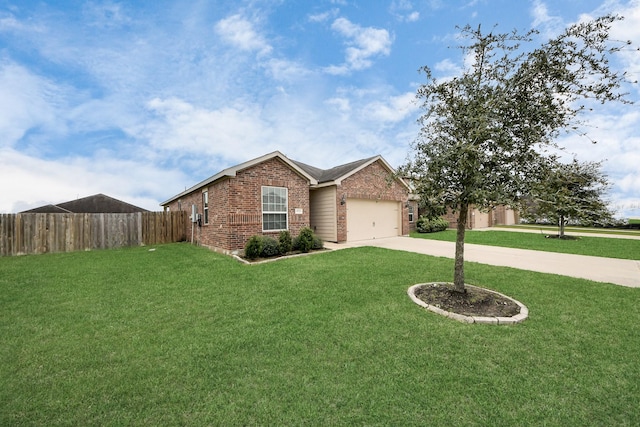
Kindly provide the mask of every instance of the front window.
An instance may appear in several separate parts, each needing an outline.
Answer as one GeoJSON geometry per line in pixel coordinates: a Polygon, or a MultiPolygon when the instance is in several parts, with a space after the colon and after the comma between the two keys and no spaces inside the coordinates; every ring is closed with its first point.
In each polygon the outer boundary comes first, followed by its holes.
{"type": "Polygon", "coordinates": [[[414,206],[410,204],[408,207],[408,215],[409,222],[413,222],[414,220],[414,206]]]}
{"type": "Polygon", "coordinates": [[[202,194],[203,202],[203,223],[208,225],[209,221],[208,202],[208,191],[204,191],[202,194]]]}
{"type": "Polygon", "coordinates": [[[263,226],[263,231],[279,231],[288,229],[288,220],[287,216],[288,204],[288,197],[287,188],[279,187],[262,187],[262,204],[263,226]]]}

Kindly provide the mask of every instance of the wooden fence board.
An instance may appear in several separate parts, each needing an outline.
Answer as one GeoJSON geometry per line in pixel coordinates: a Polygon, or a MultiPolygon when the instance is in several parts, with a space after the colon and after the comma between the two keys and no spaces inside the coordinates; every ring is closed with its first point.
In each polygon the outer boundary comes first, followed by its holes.
{"type": "Polygon", "coordinates": [[[54,214],[0,214],[0,256],[5,256],[98,249],[116,248],[129,246],[148,245],[186,241],[188,222],[187,212],[144,212],[142,213],[114,214],[74,214],[70,213],[54,214]]]}

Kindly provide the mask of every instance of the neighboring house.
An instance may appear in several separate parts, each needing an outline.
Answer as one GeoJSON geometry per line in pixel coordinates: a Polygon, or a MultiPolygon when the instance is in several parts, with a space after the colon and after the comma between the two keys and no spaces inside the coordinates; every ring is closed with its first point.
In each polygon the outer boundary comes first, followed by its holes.
{"type": "MultiPolygon", "coordinates": [[[[472,229],[485,228],[497,225],[513,225],[519,223],[519,212],[503,205],[499,205],[485,212],[481,211],[473,206],[469,207],[467,219],[467,228],[472,229]]],[[[449,221],[449,228],[456,228],[457,224],[458,213],[453,213],[449,210],[444,218],[449,221]]]]}
{"type": "Polygon", "coordinates": [[[277,151],[224,170],[161,203],[165,210],[196,211],[201,220],[194,228],[195,239],[199,244],[224,251],[236,251],[242,248],[252,235],[269,235],[277,238],[280,230],[289,230],[294,238],[303,227],[311,227],[317,236],[326,241],[339,242],[379,238],[408,234],[413,224],[413,212],[417,212],[417,202],[409,200],[410,190],[406,183],[395,176],[393,169],[380,155],[324,170],[292,160],[277,151]]]}
{"type": "Polygon", "coordinates": [[[20,212],[23,213],[124,213],[147,212],[147,210],[108,196],[101,194],[94,195],[54,205],[51,204],[20,212]]]}

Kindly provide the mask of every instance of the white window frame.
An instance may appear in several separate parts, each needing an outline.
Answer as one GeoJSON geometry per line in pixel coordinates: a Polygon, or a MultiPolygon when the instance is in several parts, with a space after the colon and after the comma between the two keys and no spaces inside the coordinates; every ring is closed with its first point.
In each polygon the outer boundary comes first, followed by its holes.
{"type": "Polygon", "coordinates": [[[206,190],[202,192],[203,212],[203,224],[208,224],[209,222],[209,205],[208,190],[206,190]]]}
{"type": "Polygon", "coordinates": [[[409,204],[408,207],[408,219],[410,223],[414,222],[414,206],[411,204],[409,204]]]}
{"type": "Polygon", "coordinates": [[[284,187],[270,186],[262,186],[261,191],[262,222],[262,232],[277,232],[285,230],[288,230],[288,188],[284,187]],[[280,210],[274,208],[275,200],[270,203],[268,199],[265,203],[265,190],[271,190],[274,189],[279,192],[283,192],[285,199],[284,208],[280,210]],[[265,215],[285,215],[284,228],[265,228],[265,223],[269,224],[269,221],[265,221],[265,215]]]}

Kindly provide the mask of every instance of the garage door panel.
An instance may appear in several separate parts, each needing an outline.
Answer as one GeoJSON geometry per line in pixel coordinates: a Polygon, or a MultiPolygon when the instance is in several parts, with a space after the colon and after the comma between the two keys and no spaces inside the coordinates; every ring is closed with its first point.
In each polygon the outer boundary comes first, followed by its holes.
{"type": "Polygon", "coordinates": [[[401,219],[399,213],[399,203],[394,201],[380,201],[360,199],[347,199],[347,240],[352,241],[391,237],[399,235],[399,225],[401,219]]]}

